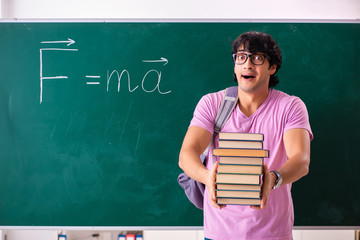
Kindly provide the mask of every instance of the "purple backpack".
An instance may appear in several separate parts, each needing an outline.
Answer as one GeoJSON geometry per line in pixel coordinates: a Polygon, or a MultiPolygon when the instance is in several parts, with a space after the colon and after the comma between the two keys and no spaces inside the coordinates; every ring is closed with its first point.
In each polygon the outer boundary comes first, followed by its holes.
{"type": "MultiPolygon", "coordinates": [[[[209,150],[215,138],[227,121],[236,105],[238,100],[238,91],[237,93],[238,87],[234,86],[226,89],[225,95],[223,99],[218,113],[215,120],[213,137],[206,150],[201,154],[200,158],[204,165],[206,165],[206,159],[209,150]]],[[[199,209],[203,209],[203,198],[205,187],[205,185],[192,179],[185,173],[181,173],[178,177],[178,182],[185,192],[188,199],[199,209]]]]}

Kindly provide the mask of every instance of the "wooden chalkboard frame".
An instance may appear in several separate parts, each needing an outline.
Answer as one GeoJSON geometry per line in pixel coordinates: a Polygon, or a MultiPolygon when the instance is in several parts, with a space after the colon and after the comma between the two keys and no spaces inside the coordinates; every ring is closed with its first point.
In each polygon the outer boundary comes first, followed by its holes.
{"type": "MultiPolygon", "coordinates": [[[[285,23],[320,23],[343,24],[359,24],[360,22],[359,20],[346,19],[340,20],[334,20],[328,19],[328,20],[296,19],[277,19],[255,20],[224,19],[218,20],[220,19],[114,19],[84,19],[80,20],[76,19],[34,19],[28,20],[24,19],[20,20],[7,20],[0,20],[0,24],[5,23],[144,23],[142,22],[149,23],[285,23]]],[[[314,229],[312,228],[321,229],[335,228],[346,229],[356,229],[356,226],[338,226],[295,226],[295,229],[314,229]]],[[[202,229],[198,226],[159,226],[158,228],[163,229],[173,228],[177,229],[181,228],[190,229],[202,229]]],[[[8,226],[7,227],[5,223],[2,229],[17,227],[22,228],[27,228],[23,226],[8,226]]],[[[133,227],[139,229],[146,229],[146,226],[133,227]]],[[[123,227],[118,228],[114,226],[108,228],[115,229],[123,229],[123,227]]],[[[152,229],[157,228],[156,226],[150,226],[147,228],[152,229]]],[[[77,227],[82,228],[89,229],[89,225],[88,226],[77,227]]],[[[94,226],[98,229],[102,229],[106,227],[94,226]]],[[[42,227],[37,225],[36,228],[47,228],[46,226],[42,227]]],[[[70,226],[63,227],[59,227],[62,229],[66,228],[70,229],[70,226]]],[[[124,229],[129,229],[129,226],[124,226],[124,229]]],[[[92,230],[95,227],[90,227],[92,230]]],[[[55,225],[52,229],[56,228],[55,225]]]]}

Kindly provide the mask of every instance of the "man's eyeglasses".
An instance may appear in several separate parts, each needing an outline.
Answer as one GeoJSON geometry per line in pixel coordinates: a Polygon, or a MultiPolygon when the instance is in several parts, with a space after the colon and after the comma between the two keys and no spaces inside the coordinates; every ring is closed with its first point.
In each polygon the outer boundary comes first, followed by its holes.
{"type": "Polygon", "coordinates": [[[238,65],[241,65],[245,63],[250,56],[250,61],[255,65],[260,65],[264,64],[266,56],[265,54],[248,54],[240,52],[239,52],[232,55],[233,57],[234,63],[238,65]]]}

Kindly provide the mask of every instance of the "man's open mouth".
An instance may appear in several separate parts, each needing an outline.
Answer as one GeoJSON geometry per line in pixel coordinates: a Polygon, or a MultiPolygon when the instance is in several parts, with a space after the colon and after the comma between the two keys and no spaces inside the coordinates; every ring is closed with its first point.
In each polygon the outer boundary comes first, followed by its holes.
{"type": "Polygon", "coordinates": [[[251,79],[256,77],[253,75],[242,75],[242,77],[246,79],[251,79]]]}

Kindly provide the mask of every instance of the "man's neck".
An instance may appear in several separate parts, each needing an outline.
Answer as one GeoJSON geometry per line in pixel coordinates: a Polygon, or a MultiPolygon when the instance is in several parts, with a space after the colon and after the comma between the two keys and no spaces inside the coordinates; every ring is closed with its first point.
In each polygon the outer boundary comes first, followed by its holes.
{"type": "Polygon", "coordinates": [[[252,114],[256,112],[256,111],[266,99],[267,98],[269,93],[269,89],[268,88],[261,91],[263,92],[251,93],[244,92],[240,89],[238,90],[239,92],[239,105],[240,109],[246,116],[250,117],[252,114]]]}

